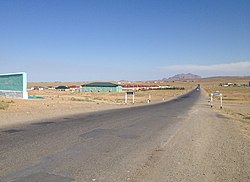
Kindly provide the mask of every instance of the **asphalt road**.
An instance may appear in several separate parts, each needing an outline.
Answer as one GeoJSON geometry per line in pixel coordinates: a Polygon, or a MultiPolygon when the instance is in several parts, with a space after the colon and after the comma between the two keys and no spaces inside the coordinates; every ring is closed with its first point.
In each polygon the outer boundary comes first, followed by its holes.
{"type": "MultiPolygon", "coordinates": [[[[201,92],[193,91],[188,94],[172,101],[144,106],[112,110],[94,113],[86,115],[77,115],[49,121],[43,121],[26,126],[0,130],[0,181],[31,182],[45,181],[49,182],[90,181],[174,181],[181,181],[187,177],[189,173],[178,166],[172,167],[171,164],[176,165],[186,161],[182,166],[189,168],[191,164],[196,162],[196,167],[191,170],[201,173],[200,178],[190,178],[198,181],[204,179],[203,171],[199,168],[204,164],[199,161],[205,160],[201,157],[205,155],[203,150],[208,148],[212,142],[206,138],[201,141],[208,141],[202,144],[205,148],[189,148],[189,141],[185,141],[188,137],[202,139],[201,134],[204,126],[193,124],[196,116],[199,122],[203,116],[201,112],[196,112],[201,108],[208,110],[208,106],[200,102],[204,97],[201,92]],[[200,154],[198,160],[193,157],[195,152],[200,154]],[[177,172],[183,173],[180,175],[173,175],[177,172]],[[198,133],[195,137],[188,135],[198,133]],[[187,136],[183,135],[187,132],[187,136]]],[[[245,153],[240,156],[240,163],[234,164],[241,169],[238,175],[248,179],[248,169],[247,164],[241,161],[247,158],[249,153],[245,153]]],[[[212,164],[208,164],[204,170],[210,170],[212,164]]],[[[207,114],[208,118],[211,117],[211,111],[207,114]]],[[[216,119],[223,120],[225,119],[218,116],[216,119]]],[[[213,133],[213,130],[210,131],[209,135],[213,133]]],[[[233,156],[238,155],[233,152],[233,156]]]]}

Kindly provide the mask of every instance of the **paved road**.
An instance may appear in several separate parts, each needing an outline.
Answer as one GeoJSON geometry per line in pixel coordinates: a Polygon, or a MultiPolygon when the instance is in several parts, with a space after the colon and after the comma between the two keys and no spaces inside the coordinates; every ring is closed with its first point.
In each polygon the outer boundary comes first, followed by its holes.
{"type": "Polygon", "coordinates": [[[93,114],[72,116],[55,121],[49,121],[32,124],[21,128],[13,128],[0,131],[0,181],[13,181],[17,182],[24,181],[32,182],[41,181],[56,181],[60,182],[77,181],[197,181],[215,181],[212,179],[239,179],[247,181],[250,173],[247,160],[249,157],[249,141],[235,142],[240,136],[236,135],[231,139],[234,144],[235,150],[230,149],[230,154],[223,153],[227,146],[232,146],[230,142],[226,144],[220,142],[230,135],[229,131],[222,133],[219,127],[224,127],[221,122],[213,129],[212,119],[225,122],[225,118],[210,111],[204,101],[204,95],[194,90],[189,94],[168,102],[152,105],[99,112],[93,114]],[[236,170],[226,170],[227,162],[236,170]],[[208,148],[213,154],[205,153],[208,148]],[[236,162],[231,162],[232,157],[236,162]],[[222,140],[215,142],[218,138],[222,140]],[[225,148],[220,149],[221,145],[225,148]]]}

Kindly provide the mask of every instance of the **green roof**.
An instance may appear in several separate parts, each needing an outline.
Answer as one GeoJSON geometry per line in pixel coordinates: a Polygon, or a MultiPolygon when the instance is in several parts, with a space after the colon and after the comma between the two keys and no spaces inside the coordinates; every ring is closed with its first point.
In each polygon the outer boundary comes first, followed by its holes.
{"type": "Polygon", "coordinates": [[[120,86],[118,84],[114,84],[110,82],[94,82],[92,83],[87,84],[81,86],[83,87],[115,87],[120,86]]]}
{"type": "Polygon", "coordinates": [[[66,86],[60,86],[56,87],[56,89],[68,89],[68,87],[66,86]]]}

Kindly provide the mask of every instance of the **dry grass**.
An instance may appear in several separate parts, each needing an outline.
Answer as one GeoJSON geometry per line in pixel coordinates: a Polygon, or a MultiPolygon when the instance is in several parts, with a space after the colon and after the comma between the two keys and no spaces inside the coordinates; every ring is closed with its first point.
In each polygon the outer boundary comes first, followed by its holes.
{"type": "MultiPolygon", "coordinates": [[[[72,101],[77,102],[75,101],[82,102],[99,102],[109,104],[124,104],[125,93],[123,92],[113,93],[109,93],[87,92],[72,92],[68,91],[48,90],[44,90],[42,91],[29,91],[29,95],[35,95],[42,96],[44,97],[46,102],[50,103],[65,102],[71,103],[72,101]]],[[[188,90],[186,89],[184,90],[155,90],[139,91],[135,92],[135,103],[146,103],[150,95],[150,100],[153,101],[160,101],[164,99],[168,99],[182,94],[187,92],[188,90]]],[[[128,99],[131,100],[133,96],[129,96],[128,99]]]]}
{"type": "Polygon", "coordinates": [[[1,100],[0,103],[0,110],[5,110],[9,108],[10,104],[14,103],[14,101],[13,100],[5,99],[6,100],[1,100]]]}
{"type": "MultiPolygon", "coordinates": [[[[218,91],[223,94],[223,109],[220,111],[231,116],[237,119],[242,119],[250,122],[250,87],[229,87],[219,86],[220,83],[231,83],[242,84],[246,84],[250,81],[250,77],[244,77],[242,78],[237,77],[233,78],[223,78],[203,79],[201,82],[201,84],[204,89],[207,93],[208,94],[218,91]]],[[[215,103],[215,109],[219,108],[219,98],[217,97],[213,103],[214,105],[215,103]]]]}
{"type": "MultiPolygon", "coordinates": [[[[111,93],[77,92],[64,91],[52,90],[44,90],[40,91],[35,90],[29,91],[29,95],[36,96],[40,96],[45,99],[28,99],[30,100],[15,99],[14,103],[4,106],[5,110],[1,110],[0,115],[1,120],[0,125],[5,126],[16,123],[29,123],[40,120],[44,120],[55,117],[62,117],[68,115],[84,113],[98,111],[108,109],[127,107],[132,104],[132,95],[129,96],[127,106],[124,102],[125,94],[124,92],[118,93],[111,93]]],[[[188,87],[184,90],[162,90],[140,91],[136,92],[135,97],[135,105],[146,103],[150,94],[152,102],[162,101],[164,97],[165,101],[166,100],[171,98],[182,94],[188,91],[192,87],[188,87]]],[[[81,85],[74,83],[60,83],[60,85],[81,85]]],[[[56,83],[40,83],[43,85],[59,85],[56,83]]],[[[5,99],[6,103],[11,100],[5,99]]],[[[35,83],[35,85],[39,86],[39,83],[35,83]]]]}
{"type": "MultiPolygon", "coordinates": [[[[208,95],[213,92],[220,91],[223,95],[223,104],[224,104],[222,112],[230,115],[234,117],[246,120],[249,120],[250,116],[250,87],[227,87],[219,86],[220,83],[227,83],[246,84],[250,81],[250,77],[225,77],[211,78],[201,79],[190,81],[157,81],[157,84],[153,81],[149,81],[145,84],[173,85],[171,86],[184,87],[185,89],[184,91],[180,90],[160,90],[142,91],[136,92],[135,96],[135,100],[136,104],[147,103],[150,94],[151,101],[160,101],[164,99],[166,100],[175,96],[180,95],[200,84],[202,88],[206,91],[208,95]]],[[[67,103],[73,105],[76,103],[95,103],[114,104],[119,105],[124,104],[124,93],[89,93],[49,91],[31,91],[30,94],[44,96],[46,101],[52,100],[54,101],[47,104],[51,105],[55,105],[57,103],[67,103]]],[[[49,83],[43,82],[45,83],[29,83],[29,86],[68,85],[81,85],[85,82],[59,82],[49,83]]],[[[214,105],[215,109],[219,108],[219,98],[215,98],[214,105]]],[[[129,102],[131,103],[132,96],[129,96],[129,102]]],[[[143,82],[138,82],[135,84],[143,84],[143,82]]]]}
{"type": "Polygon", "coordinates": [[[0,104],[0,110],[6,110],[9,106],[9,104],[3,101],[1,101],[0,104]]]}
{"type": "MultiPolygon", "coordinates": [[[[45,99],[23,100],[15,99],[15,103],[9,103],[11,99],[2,99],[5,101],[0,103],[2,104],[1,108],[6,110],[1,110],[0,117],[7,122],[16,120],[14,118],[15,116],[18,123],[21,119],[26,120],[42,119],[45,117],[55,117],[63,114],[68,115],[68,114],[81,113],[101,110],[102,109],[107,109],[121,107],[127,107],[124,103],[125,93],[101,93],[69,92],[53,90],[44,90],[42,91],[29,91],[29,95],[41,96],[45,99]]],[[[156,84],[154,81],[143,83],[145,82],[139,82],[136,84],[150,84],[169,85],[177,87],[184,87],[186,90],[161,90],[139,91],[135,94],[135,105],[147,103],[150,94],[152,102],[162,101],[163,99],[167,100],[174,97],[182,94],[194,88],[199,84],[207,93],[207,95],[218,90],[224,94],[224,106],[221,112],[228,114],[233,117],[247,121],[250,120],[250,87],[222,87],[218,85],[221,83],[226,83],[228,82],[240,84],[246,84],[250,81],[250,77],[245,78],[218,78],[202,79],[191,81],[158,81],[156,84]]],[[[48,83],[44,82],[42,83],[29,83],[29,86],[42,86],[71,85],[81,85],[85,82],[60,82],[48,83]]],[[[132,97],[130,94],[128,106],[132,104],[132,97]]],[[[220,103],[215,101],[214,104],[215,105],[220,103]]],[[[220,107],[214,107],[214,109],[218,109],[220,107]]]]}

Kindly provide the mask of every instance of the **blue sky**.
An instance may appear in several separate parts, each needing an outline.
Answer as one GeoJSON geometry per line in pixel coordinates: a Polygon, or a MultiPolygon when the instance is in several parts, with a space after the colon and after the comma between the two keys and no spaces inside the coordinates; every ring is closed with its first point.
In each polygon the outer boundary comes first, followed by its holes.
{"type": "Polygon", "coordinates": [[[81,81],[104,80],[145,80],[160,79],[174,74],[191,72],[205,77],[209,76],[230,75],[245,76],[250,74],[250,0],[203,0],[174,0],[170,1],[164,0],[101,0],[33,0],[27,1],[23,0],[0,0],[0,73],[15,72],[23,71],[27,72],[29,81],[81,81]]]}

